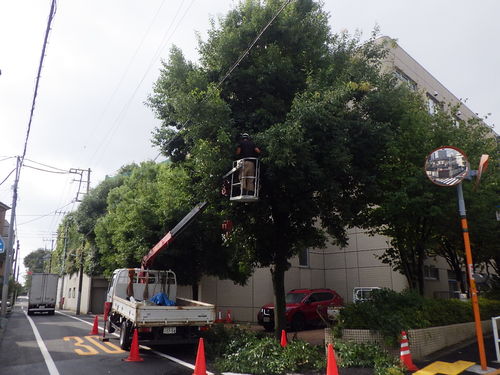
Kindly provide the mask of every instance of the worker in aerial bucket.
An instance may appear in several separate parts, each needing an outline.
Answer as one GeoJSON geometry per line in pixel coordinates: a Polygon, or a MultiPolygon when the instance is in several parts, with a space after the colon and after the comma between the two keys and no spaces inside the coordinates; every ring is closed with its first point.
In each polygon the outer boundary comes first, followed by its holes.
{"type": "MultiPolygon", "coordinates": [[[[244,160],[241,168],[239,172],[239,177],[241,184],[241,195],[254,195],[255,187],[255,160],[244,160]]],[[[236,149],[236,154],[239,159],[252,158],[257,158],[261,152],[261,151],[255,144],[251,139],[247,132],[240,135],[240,142],[236,149]]]]}

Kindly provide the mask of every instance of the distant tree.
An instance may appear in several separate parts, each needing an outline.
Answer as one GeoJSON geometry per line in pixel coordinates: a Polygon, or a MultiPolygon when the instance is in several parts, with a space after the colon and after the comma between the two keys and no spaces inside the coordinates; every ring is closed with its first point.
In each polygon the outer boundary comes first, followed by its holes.
{"type": "Polygon", "coordinates": [[[26,256],[23,261],[25,268],[29,271],[33,273],[38,273],[45,272],[48,266],[51,255],[51,251],[46,249],[40,248],[34,251],[33,251],[26,256]]]}
{"type": "Polygon", "coordinates": [[[289,259],[307,247],[323,247],[329,240],[344,245],[347,240],[346,227],[357,224],[361,212],[375,197],[379,162],[384,157],[385,139],[407,109],[404,103],[406,90],[395,87],[392,80],[380,74],[379,63],[384,52],[371,40],[363,44],[348,35],[331,35],[328,25],[328,16],[317,2],[305,0],[290,3],[223,83],[219,81],[280,7],[282,1],[243,1],[210,29],[207,42],[200,41],[200,66],[187,62],[178,48],[172,49],[169,59],[164,65],[149,102],[162,124],[154,133],[154,143],[177,165],[181,165],[187,170],[193,195],[201,200],[208,200],[218,206],[222,216],[234,221],[234,229],[224,244],[232,249],[239,269],[248,271],[257,266],[270,266],[275,298],[275,328],[278,335],[284,327],[285,300],[284,279],[285,272],[290,266],[289,259]],[[262,149],[262,186],[259,203],[250,204],[231,204],[219,195],[221,176],[231,167],[237,134],[248,131],[262,149]]]}
{"type": "Polygon", "coordinates": [[[30,253],[24,258],[23,263],[27,271],[26,284],[27,289],[31,284],[31,273],[42,273],[48,271],[49,264],[51,255],[52,255],[50,250],[40,248],[30,253]]]}
{"type": "MultiPolygon", "coordinates": [[[[96,241],[102,265],[108,275],[115,268],[128,267],[139,267],[143,256],[199,202],[195,202],[189,192],[189,181],[184,170],[165,163],[159,165],[149,161],[133,169],[131,175],[125,180],[123,185],[111,191],[108,198],[108,212],[98,220],[96,227],[96,241]]],[[[193,286],[193,296],[197,299],[198,283],[203,275],[216,275],[220,277],[229,277],[238,282],[240,276],[238,270],[232,270],[226,260],[227,252],[221,245],[221,231],[213,228],[220,228],[221,220],[218,215],[213,213],[213,209],[209,207],[163,252],[155,260],[151,267],[155,269],[174,269],[180,284],[193,286]]]]}

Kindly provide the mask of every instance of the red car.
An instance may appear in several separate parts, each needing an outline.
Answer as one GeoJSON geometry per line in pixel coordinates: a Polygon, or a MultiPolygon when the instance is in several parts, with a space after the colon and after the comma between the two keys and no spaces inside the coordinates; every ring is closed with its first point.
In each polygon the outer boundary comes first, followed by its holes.
{"type": "MultiPolygon", "coordinates": [[[[327,320],[327,310],[328,306],[343,306],[343,299],[338,293],[330,289],[292,289],[286,296],[286,317],[287,325],[291,327],[294,331],[302,330],[308,325],[320,325],[324,322],[319,315],[320,314],[327,320]]],[[[257,316],[259,324],[263,326],[266,330],[270,331],[274,329],[274,304],[267,304],[262,307],[257,316]]]]}

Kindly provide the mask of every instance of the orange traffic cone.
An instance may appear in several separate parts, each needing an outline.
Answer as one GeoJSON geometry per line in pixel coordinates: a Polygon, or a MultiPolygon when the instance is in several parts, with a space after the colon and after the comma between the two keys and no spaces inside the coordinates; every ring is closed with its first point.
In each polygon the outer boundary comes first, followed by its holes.
{"type": "Polygon", "coordinates": [[[144,361],[144,359],[140,357],[139,351],[138,338],[138,332],[137,327],[134,331],[130,352],[128,358],[124,359],[124,361],[131,362],[139,362],[144,361]]]}
{"type": "Polygon", "coordinates": [[[226,323],[233,323],[233,321],[231,315],[231,310],[228,310],[226,314],[225,324],[226,323]]]}
{"type": "Polygon", "coordinates": [[[400,354],[400,360],[409,371],[417,371],[419,370],[415,365],[412,360],[411,354],[410,351],[409,344],[405,330],[404,332],[403,330],[401,334],[402,336],[400,354]]]}
{"type": "Polygon", "coordinates": [[[205,354],[204,347],[204,343],[203,338],[200,338],[198,347],[197,354],[194,371],[193,375],[207,375],[206,368],[205,354]]]}
{"type": "Polygon", "coordinates": [[[332,344],[330,344],[332,343],[328,344],[327,367],[326,375],[339,375],[339,374],[336,361],[335,354],[332,344]]]}
{"type": "Polygon", "coordinates": [[[286,347],[287,345],[287,340],[286,331],[284,330],[282,330],[281,337],[281,341],[280,343],[282,347],[286,347]]]}
{"type": "Polygon", "coordinates": [[[94,321],[92,331],[88,334],[91,335],[97,335],[99,334],[98,329],[98,317],[96,314],[94,321]]]}

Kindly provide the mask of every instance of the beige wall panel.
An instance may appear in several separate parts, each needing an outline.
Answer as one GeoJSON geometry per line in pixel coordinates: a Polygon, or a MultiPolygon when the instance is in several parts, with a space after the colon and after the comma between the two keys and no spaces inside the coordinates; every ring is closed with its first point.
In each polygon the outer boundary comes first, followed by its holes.
{"type": "Polygon", "coordinates": [[[408,284],[407,280],[405,276],[398,272],[391,271],[392,287],[392,289],[396,291],[396,292],[400,292],[407,288],[408,284]]]}
{"type": "Polygon", "coordinates": [[[359,273],[359,277],[360,285],[357,286],[376,287],[374,286],[391,288],[392,284],[391,274],[392,272],[389,267],[385,266],[377,267],[360,268],[359,273]]]}
{"type": "Polygon", "coordinates": [[[219,307],[226,306],[248,306],[252,298],[252,284],[250,283],[245,286],[240,286],[229,280],[219,280],[217,284],[217,303],[219,307]]]}
{"type": "Polygon", "coordinates": [[[253,287],[253,307],[259,308],[263,305],[267,303],[273,302],[274,295],[272,281],[270,271],[268,268],[260,268],[255,270],[254,274],[248,284],[252,283],[253,287]]]}
{"type": "MultiPolygon", "coordinates": [[[[192,289],[191,285],[177,285],[177,296],[179,297],[192,299],[192,289]]],[[[203,300],[200,294],[199,298],[203,301],[203,300]]]]}
{"type": "Polygon", "coordinates": [[[347,251],[357,251],[358,249],[358,234],[354,233],[348,235],[348,241],[346,246],[342,248],[337,247],[339,246],[333,246],[340,249],[338,250],[347,251]]]}
{"type": "Polygon", "coordinates": [[[334,270],[327,270],[325,274],[326,278],[326,287],[334,290],[338,293],[345,299],[347,291],[346,279],[348,274],[345,269],[338,269],[334,270]]]}
{"type": "Polygon", "coordinates": [[[357,236],[358,251],[376,249],[383,249],[388,248],[388,238],[384,236],[377,235],[371,236],[365,233],[359,233],[357,236]]]}
{"type": "Polygon", "coordinates": [[[349,268],[347,269],[353,268],[357,268],[359,263],[359,259],[360,253],[356,251],[355,252],[351,251],[352,252],[347,252],[344,254],[345,262],[345,268],[349,268]]]}
{"type": "Polygon", "coordinates": [[[291,289],[300,288],[301,277],[299,268],[297,267],[291,267],[285,274],[285,289],[286,291],[291,289]]]}
{"type": "Polygon", "coordinates": [[[322,269],[314,269],[316,270],[311,270],[311,287],[314,288],[324,288],[326,287],[325,278],[325,271],[322,269]]]}
{"type": "Polygon", "coordinates": [[[213,304],[217,304],[217,279],[213,277],[210,277],[204,276],[201,281],[201,288],[200,299],[205,302],[213,304]]]}
{"type": "MultiPolygon", "coordinates": [[[[307,268],[298,268],[299,276],[300,276],[300,280],[298,288],[312,288],[311,275],[311,269],[307,268]]],[[[287,292],[288,290],[284,291],[287,292]]]]}
{"type": "Polygon", "coordinates": [[[325,258],[326,260],[326,255],[324,251],[324,249],[315,249],[309,251],[309,265],[311,269],[315,269],[324,268],[325,258]]]}
{"type": "Polygon", "coordinates": [[[383,263],[376,257],[383,255],[385,249],[378,249],[376,250],[372,250],[360,251],[358,254],[359,267],[361,268],[370,267],[377,267],[382,265],[383,263]]]}
{"type": "Polygon", "coordinates": [[[359,274],[359,270],[360,269],[357,268],[353,269],[348,269],[346,273],[346,285],[345,294],[342,295],[344,299],[344,303],[351,303],[352,301],[352,294],[353,288],[360,286],[359,274]]]}
{"type": "Polygon", "coordinates": [[[344,252],[342,252],[330,253],[332,252],[325,254],[325,269],[345,268],[346,264],[345,260],[345,256],[344,252]]]}

